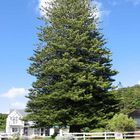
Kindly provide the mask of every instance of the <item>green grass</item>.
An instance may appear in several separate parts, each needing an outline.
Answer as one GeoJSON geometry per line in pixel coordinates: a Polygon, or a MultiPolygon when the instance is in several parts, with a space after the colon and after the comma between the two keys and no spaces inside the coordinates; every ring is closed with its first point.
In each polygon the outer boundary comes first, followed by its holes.
{"type": "Polygon", "coordinates": [[[55,140],[52,138],[45,138],[42,140],[55,140]]]}
{"type": "Polygon", "coordinates": [[[47,137],[49,138],[45,137],[47,138],[35,138],[31,140],[56,140],[52,138],[47,137]]]}
{"type": "MultiPolygon", "coordinates": [[[[108,138],[107,140],[140,140],[140,138],[133,138],[129,139],[131,138],[123,139],[110,139],[108,138]]],[[[88,138],[85,140],[104,140],[106,139],[97,139],[93,138],[89,139],[88,138]]],[[[80,140],[84,140],[82,139],[77,139],[80,140]]],[[[50,139],[53,140],[55,139],[50,139]]]]}
{"type": "MultiPolygon", "coordinates": [[[[55,139],[50,137],[46,137],[44,138],[35,138],[31,140],[55,140],[55,139]]],[[[127,139],[123,138],[125,139],[117,139],[120,140],[140,140],[140,138],[125,138],[127,139]]],[[[90,138],[86,138],[86,140],[104,140],[106,139],[102,139],[90,138]]],[[[109,139],[109,138],[106,140],[117,140],[115,139],[109,139]]],[[[81,139],[77,139],[79,140],[83,140],[83,138],[81,139]]]]}
{"type": "MultiPolygon", "coordinates": [[[[140,138],[125,138],[127,139],[123,138],[125,139],[116,139],[119,140],[140,140],[140,138]]],[[[92,140],[104,140],[106,139],[98,139],[92,138],[94,139],[89,139],[92,140]]],[[[115,139],[109,139],[109,137],[107,140],[117,140],[115,139]]],[[[88,140],[88,139],[87,138],[87,140],[88,140]]]]}
{"type": "MultiPolygon", "coordinates": [[[[56,140],[52,138],[34,138],[36,139],[31,139],[34,140],[56,140]]],[[[140,140],[140,138],[125,138],[127,139],[123,139],[124,140],[140,140]]],[[[92,138],[94,139],[88,139],[88,138],[85,140],[104,140],[106,139],[98,139],[92,138]]],[[[109,137],[107,140],[116,140],[114,139],[109,139],[109,137]]],[[[82,139],[77,139],[80,140],[84,140],[82,139]]],[[[118,139],[118,140],[122,140],[122,139],[118,139]]]]}
{"type": "Polygon", "coordinates": [[[56,139],[50,138],[45,138],[42,140],[54,140],[56,139]]]}

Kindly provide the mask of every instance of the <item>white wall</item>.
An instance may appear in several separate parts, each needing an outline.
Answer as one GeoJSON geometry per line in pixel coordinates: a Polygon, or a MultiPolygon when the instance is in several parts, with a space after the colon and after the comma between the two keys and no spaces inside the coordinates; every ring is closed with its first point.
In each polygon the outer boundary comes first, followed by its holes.
{"type": "Polygon", "coordinates": [[[140,129],[140,118],[134,118],[134,119],[136,122],[137,127],[139,127],[140,129]]]}
{"type": "Polygon", "coordinates": [[[50,128],[50,135],[53,135],[54,133],[54,128],[50,128]]]}

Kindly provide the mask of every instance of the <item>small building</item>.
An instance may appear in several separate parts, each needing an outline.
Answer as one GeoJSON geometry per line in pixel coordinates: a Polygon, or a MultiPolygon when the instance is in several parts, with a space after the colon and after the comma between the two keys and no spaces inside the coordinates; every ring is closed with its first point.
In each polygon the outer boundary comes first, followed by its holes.
{"type": "Polygon", "coordinates": [[[140,129],[140,109],[137,109],[133,111],[134,112],[129,113],[129,116],[135,120],[137,128],[140,129]]]}
{"type": "Polygon", "coordinates": [[[30,121],[26,122],[21,119],[27,115],[27,113],[23,110],[12,109],[8,115],[6,122],[6,133],[8,134],[12,134],[10,135],[17,133],[21,136],[38,137],[50,136],[54,134],[54,128],[33,128],[32,126],[34,125],[33,122],[30,121]]]}

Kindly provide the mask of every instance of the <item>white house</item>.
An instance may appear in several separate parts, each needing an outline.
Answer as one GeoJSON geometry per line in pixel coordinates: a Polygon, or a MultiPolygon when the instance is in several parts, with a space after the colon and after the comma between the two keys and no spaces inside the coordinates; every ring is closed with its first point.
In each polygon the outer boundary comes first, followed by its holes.
{"type": "Polygon", "coordinates": [[[34,128],[30,127],[33,126],[33,122],[25,122],[21,119],[27,115],[27,114],[24,110],[20,110],[14,109],[12,110],[10,110],[10,112],[7,118],[6,123],[6,133],[10,134],[19,133],[21,137],[22,136],[26,136],[33,137],[37,136],[41,137],[46,136],[50,136],[54,134],[54,128],[34,128]]]}

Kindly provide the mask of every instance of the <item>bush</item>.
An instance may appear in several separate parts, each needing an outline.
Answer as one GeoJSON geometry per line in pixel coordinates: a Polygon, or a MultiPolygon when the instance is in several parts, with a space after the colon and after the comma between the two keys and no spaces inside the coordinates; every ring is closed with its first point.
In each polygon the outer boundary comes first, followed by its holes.
{"type": "Polygon", "coordinates": [[[103,128],[98,128],[92,129],[88,127],[86,127],[82,129],[82,132],[91,132],[89,133],[94,132],[104,132],[106,130],[103,128]]]}
{"type": "Polygon", "coordinates": [[[110,131],[124,132],[125,131],[134,131],[136,128],[136,123],[132,118],[128,118],[128,116],[121,113],[122,114],[118,114],[114,115],[114,117],[108,122],[107,129],[110,131]]]}
{"type": "Polygon", "coordinates": [[[98,128],[91,130],[91,132],[104,132],[106,130],[103,128],[98,128]]]}

